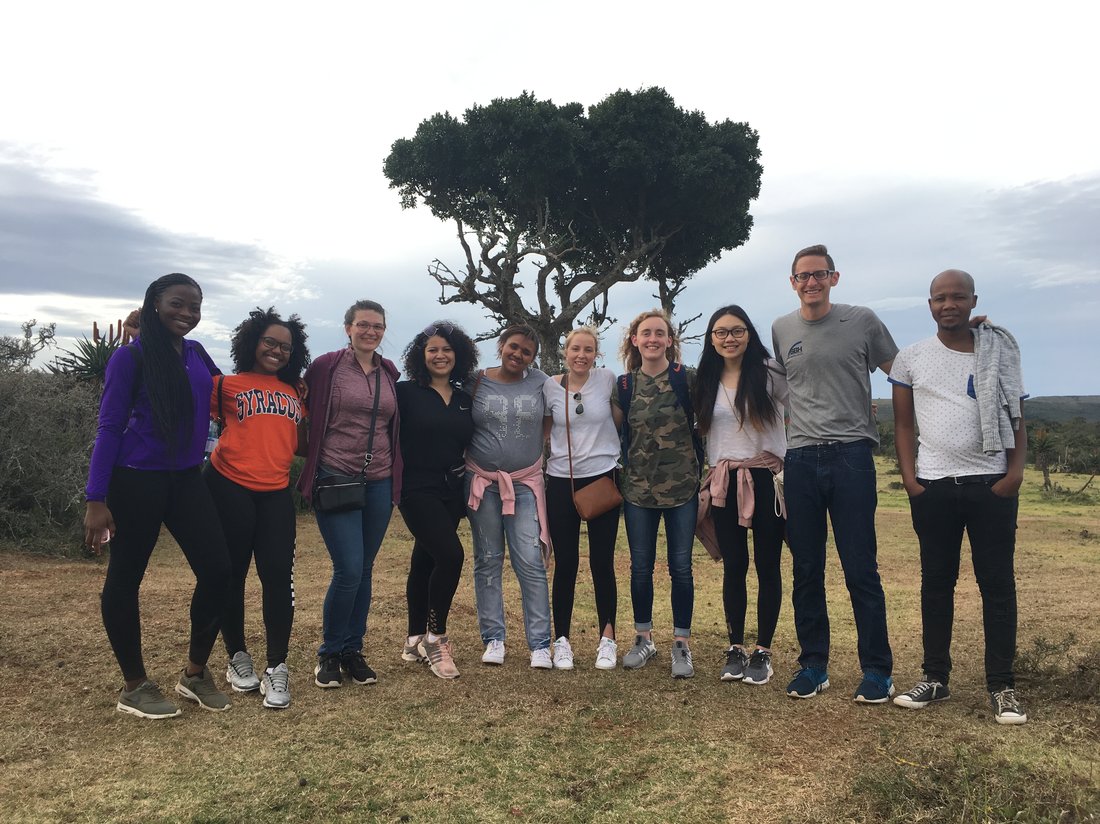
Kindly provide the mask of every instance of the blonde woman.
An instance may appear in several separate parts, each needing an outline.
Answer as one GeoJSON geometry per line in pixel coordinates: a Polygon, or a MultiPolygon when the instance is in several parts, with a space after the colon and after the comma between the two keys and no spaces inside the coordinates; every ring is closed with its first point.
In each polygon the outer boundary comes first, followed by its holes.
{"type": "MultiPolygon", "coordinates": [[[[550,430],[550,452],[547,464],[546,498],[550,533],[555,555],[552,602],[555,634],[553,665],[559,669],[574,669],[574,655],[569,639],[579,561],[581,518],[573,501],[573,489],[582,489],[605,475],[616,480],[620,449],[617,425],[621,417],[611,403],[616,376],[608,369],[594,367],[600,350],[597,330],[583,325],[571,331],[565,339],[564,356],[566,372],[542,384],[550,430]]],[[[617,666],[615,631],[617,592],[614,567],[614,551],[621,509],[617,507],[587,522],[590,567],[601,634],[596,653],[595,667],[609,671],[617,666]]]]}
{"type": "Polygon", "coordinates": [[[701,445],[694,431],[694,416],[690,397],[696,373],[679,363],[679,342],[667,314],[656,309],[641,313],[629,326],[620,351],[628,372],[618,378],[614,400],[623,412],[622,442],[623,460],[621,487],[624,499],[624,514],[631,556],[631,592],[636,634],[634,645],[622,659],[625,669],[640,669],[657,653],[652,638],[653,575],[659,522],[664,521],[671,588],[673,622],[672,677],[689,678],[695,675],[689,645],[694,596],[692,552],[698,504],[699,473],[703,463],[701,445]]]}

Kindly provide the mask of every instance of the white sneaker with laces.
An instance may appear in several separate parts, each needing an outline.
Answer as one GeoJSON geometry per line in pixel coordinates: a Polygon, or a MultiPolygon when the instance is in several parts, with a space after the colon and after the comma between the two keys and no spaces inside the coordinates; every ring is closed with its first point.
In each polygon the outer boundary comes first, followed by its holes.
{"type": "Polygon", "coordinates": [[[567,638],[563,636],[557,639],[554,644],[553,657],[553,666],[555,669],[570,670],[574,669],[574,657],[572,648],[567,638]]]}
{"type": "Polygon", "coordinates": [[[617,666],[617,644],[615,640],[607,637],[601,637],[596,656],[595,667],[602,670],[614,670],[617,666]]]}
{"type": "Polygon", "coordinates": [[[260,679],[255,673],[253,660],[248,652],[242,650],[234,654],[227,667],[226,676],[227,682],[235,692],[244,693],[258,690],[261,685],[260,679]]]}
{"type": "Polygon", "coordinates": [[[538,649],[531,652],[530,661],[530,667],[538,669],[553,669],[553,662],[551,654],[551,649],[547,648],[538,649]]]}
{"type": "Polygon", "coordinates": [[[500,640],[490,640],[486,645],[485,650],[481,659],[483,664],[496,665],[504,665],[506,651],[504,642],[500,640]]]}

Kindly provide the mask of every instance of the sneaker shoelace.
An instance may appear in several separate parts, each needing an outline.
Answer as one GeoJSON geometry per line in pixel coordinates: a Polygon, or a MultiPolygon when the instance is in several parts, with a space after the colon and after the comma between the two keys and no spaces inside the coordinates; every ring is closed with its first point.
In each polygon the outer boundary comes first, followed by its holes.
{"type": "Polygon", "coordinates": [[[255,672],[251,659],[231,660],[230,666],[239,678],[243,679],[255,677],[255,672]]]}
{"type": "Polygon", "coordinates": [[[267,674],[273,691],[278,692],[287,692],[289,689],[289,674],[288,670],[281,668],[278,668],[267,674]]]}
{"type": "Polygon", "coordinates": [[[1002,714],[1007,711],[1018,713],[1020,712],[1020,705],[1015,693],[1014,689],[1009,688],[993,694],[997,705],[997,714],[1002,714]]]}

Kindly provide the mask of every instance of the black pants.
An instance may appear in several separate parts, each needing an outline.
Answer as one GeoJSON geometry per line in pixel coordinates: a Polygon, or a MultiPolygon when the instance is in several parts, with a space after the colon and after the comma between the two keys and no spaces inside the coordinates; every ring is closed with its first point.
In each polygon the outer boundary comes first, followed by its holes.
{"type": "Polygon", "coordinates": [[[458,525],[466,513],[466,501],[460,494],[444,495],[428,492],[404,494],[399,509],[414,540],[406,591],[408,604],[408,635],[420,635],[428,631],[438,635],[446,635],[448,614],[459,583],[464,559],[464,550],[457,534],[458,525]]]}
{"type": "Polygon", "coordinates": [[[949,480],[926,484],[926,491],[910,500],[913,524],[919,540],[921,563],[921,598],[925,672],[928,678],[947,683],[951,669],[950,647],[952,634],[955,588],[959,572],[963,530],[969,537],[975,575],[982,599],[985,643],[985,670],[988,690],[995,691],[1014,686],[1013,665],[1016,650],[1017,604],[1013,562],[1017,524],[1018,498],[1001,498],[992,492],[988,483],[957,485],[949,480]]]}
{"type": "Polygon", "coordinates": [[[229,656],[247,649],[244,630],[244,600],[246,579],[253,557],[262,587],[262,607],[267,646],[267,666],[273,668],[286,661],[294,611],[293,573],[296,535],[296,514],[290,488],[271,491],[255,491],[242,486],[220,474],[208,463],[203,474],[219,514],[232,567],[232,579],[222,618],[221,633],[229,656]]]}
{"type": "Polygon", "coordinates": [[[108,567],[101,599],[102,615],[105,629],[125,679],[136,680],[146,678],[141,648],[139,589],[163,522],[180,546],[197,580],[189,609],[191,625],[189,659],[196,664],[205,665],[216,638],[230,578],[230,563],[217,512],[197,467],[181,471],[148,471],[114,467],[106,501],[115,521],[117,533],[111,541],[108,567]]]}
{"type": "MultiPolygon", "coordinates": [[[[780,612],[782,597],[781,561],[785,521],[775,514],[774,484],[771,471],[766,468],[751,468],[754,489],[754,513],[752,521],[754,562],[758,583],[757,616],[757,645],[770,649],[780,612]]],[[[736,498],[736,470],[730,472],[729,485],[730,494],[725,507],[712,507],[711,512],[723,561],[723,602],[730,644],[744,644],[747,604],[748,528],[739,525],[736,498]]]]}
{"type": "MultiPolygon", "coordinates": [[[[579,552],[581,520],[573,502],[570,479],[548,476],[546,480],[547,515],[555,559],[553,579],[552,607],[556,637],[569,637],[579,563],[579,552]]],[[[617,590],[614,566],[614,552],[620,518],[620,509],[616,508],[587,522],[590,567],[593,583],[599,631],[610,625],[614,629],[617,613],[617,590]]],[[[614,479],[614,470],[602,475],[574,479],[574,487],[579,490],[605,475],[614,479]]]]}

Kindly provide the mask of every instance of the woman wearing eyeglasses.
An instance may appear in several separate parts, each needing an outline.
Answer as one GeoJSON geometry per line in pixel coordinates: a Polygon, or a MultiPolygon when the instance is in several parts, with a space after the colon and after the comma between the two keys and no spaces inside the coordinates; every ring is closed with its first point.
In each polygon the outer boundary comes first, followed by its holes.
{"type": "Polygon", "coordinates": [[[787,401],[787,383],[781,367],[773,360],[743,308],[730,304],[715,311],[708,323],[693,396],[699,432],[706,437],[709,472],[704,482],[711,492],[711,513],[724,566],[723,601],[730,646],[721,679],[757,685],[766,684],[772,675],[771,646],[780,611],[782,592],[780,565],[785,522],[781,501],[777,502],[773,476],[782,471],[786,445],[783,411],[787,401]],[[745,645],[745,622],[747,606],[748,529],[753,531],[753,554],[758,583],[756,643],[750,654],[745,645]]]}
{"type": "Polygon", "coordinates": [[[304,412],[298,386],[302,370],[310,364],[304,327],[296,314],[284,321],[272,308],[254,310],[236,329],[230,346],[236,374],[216,379],[210,414],[223,422],[224,429],[203,474],[217,508],[232,563],[232,583],[222,622],[222,635],[229,658],[225,678],[235,692],[261,691],[264,707],[280,709],[290,705],[289,673],[286,662],[294,609],[293,572],[297,516],[289,484],[290,469],[298,443],[298,435],[304,412]],[[255,672],[253,660],[246,646],[244,628],[245,581],[254,556],[263,592],[262,610],[266,636],[266,668],[261,679],[255,672]]]}
{"type": "Polygon", "coordinates": [[[471,380],[479,358],[475,345],[462,329],[447,321],[438,321],[417,334],[405,350],[403,368],[409,379],[396,384],[401,421],[401,441],[404,466],[400,510],[414,541],[407,584],[408,636],[401,656],[405,661],[427,662],[435,676],[449,680],[459,676],[447,630],[447,620],[464,561],[464,551],[456,530],[466,511],[464,454],[474,432],[470,396],[461,388],[471,380]]]}
{"type": "Polygon", "coordinates": [[[355,684],[375,684],[378,676],[366,662],[362,650],[370,605],[373,563],[385,535],[394,505],[400,498],[403,469],[396,392],[397,366],[377,353],[386,329],[385,312],[380,303],[360,299],[345,312],[344,325],[349,347],[319,356],[305,373],[310,409],[306,458],[298,484],[299,491],[312,503],[316,482],[337,475],[365,479],[364,507],[345,511],[321,511],[315,507],[317,523],[333,563],[333,574],[323,606],[323,638],[315,671],[315,685],[327,689],[341,686],[345,674],[355,684]]]}
{"type": "MultiPolygon", "coordinates": [[[[579,559],[581,520],[573,500],[573,490],[586,487],[605,475],[616,480],[620,449],[617,426],[611,401],[615,383],[615,373],[603,368],[593,368],[600,349],[596,330],[586,326],[573,329],[565,339],[564,355],[567,372],[542,384],[548,415],[552,418],[546,492],[548,520],[555,560],[552,601],[554,625],[553,666],[559,669],[574,669],[574,654],[569,640],[579,559]]],[[[598,624],[601,633],[594,666],[605,671],[617,667],[617,647],[615,637],[617,594],[614,565],[614,552],[620,516],[619,506],[587,522],[589,561],[594,589],[598,624]]]]}
{"type": "Polygon", "coordinates": [[[694,670],[689,643],[694,600],[692,553],[698,505],[699,476],[702,463],[701,444],[696,440],[690,392],[696,374],[679,362],[679,340],[668,316],[661,309],[641,313],[629,326],[620,351],[628,372],[618,378],[615,399],[623,413],[622,441],[623,445],[622,493],[624,498],[624,515],[631,556],[631,592],[636,634],[633,647],[623,656],[625,669],[639,669],[657,654],[652,638],[653,578],[659,523],[664,521],[671,592],[673,635],[671,675],[675,678],[693,678],[694,670]]]}

